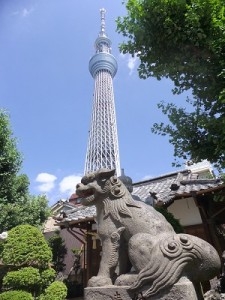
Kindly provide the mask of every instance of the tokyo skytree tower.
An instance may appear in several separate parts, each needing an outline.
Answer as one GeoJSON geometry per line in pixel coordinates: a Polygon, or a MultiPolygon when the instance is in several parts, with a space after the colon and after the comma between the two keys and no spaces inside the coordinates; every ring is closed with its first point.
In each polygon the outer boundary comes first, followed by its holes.
{"type": "Polygon", "coordinates": [[[113,85],[113,78],[117,71],[117,61],[111,53],[111,42],[106,33],[105,28],[105,17],[106,9],[100,9],[101,21],[101,26],[99,34],[95,42],[96,54],[89,60],[89,70],[94,80],[95,88],[94,86],[92,117],[85,163],[85,168],[84,173],[86,174],[101,168],[116,169],[117,176],[121,175],[119,154],[117,130],[113,85]]]}

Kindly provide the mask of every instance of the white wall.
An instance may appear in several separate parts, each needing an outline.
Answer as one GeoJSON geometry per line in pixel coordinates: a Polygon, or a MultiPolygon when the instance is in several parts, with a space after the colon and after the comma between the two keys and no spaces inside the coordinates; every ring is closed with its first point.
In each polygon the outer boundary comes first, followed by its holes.
{"type": "Polygon", "coordinates": [[[195,203],[193,198],[185,198],[183,199],[175,200],[173,204],[168,207],[168,211],[172,213],[177,220],[178,218],[182,226],[187,226],[201,224],[202,222],[201,216],[200,215],[199,210],[195,203]]]}

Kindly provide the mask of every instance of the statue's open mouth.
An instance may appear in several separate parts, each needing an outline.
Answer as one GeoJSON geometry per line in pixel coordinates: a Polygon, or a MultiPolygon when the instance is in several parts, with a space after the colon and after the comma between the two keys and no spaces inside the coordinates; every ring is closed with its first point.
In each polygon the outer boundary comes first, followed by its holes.
{"type": "Polygon", "coordinates": [[[82,198],[82,202],[88,203],[92,202],[95,198],[94,193],[94,189],[89,189],[80,191],[78,189],[77,194],[80,195],[78,196],[82,198]]]}

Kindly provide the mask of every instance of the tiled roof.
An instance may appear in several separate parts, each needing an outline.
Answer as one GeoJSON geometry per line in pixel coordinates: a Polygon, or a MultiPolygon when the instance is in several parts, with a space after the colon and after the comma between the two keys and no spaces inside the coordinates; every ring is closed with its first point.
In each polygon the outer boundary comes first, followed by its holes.
{"type": "Polygon", "coordinates": [[[77,205],[77,207],[72,209],[71,210],[66,212],[66,215],[64,219],[62,220],[58,220],[60,221],[56,223],[72,222],[75,223],[83,222],[85,220],[87,220],[92,219],[96,217],[96,210],[95,206],[89,206],[89,207],[81,205],[77,205]]]}
{"type": "MultiPolygon", "coordinates": [[[[197,175],[189,170],[184,170],[184,171],[172,173],[165,175],[157,177],[144,181],[138,182],[133,184],[133,190],[132,195],[135,200],[143,201],[151,205],[155,204],[160,203],[167,206],[172,203],[174,199],[178,199],[182,197],[190,197],[194,193],[198,194],[207,192],[215,190],[221,187],[223,184],[222,180],[218,179],[196,179],[197,175]]],[[[65,222],[79,223],[85,220],[90,220],[96,217],[96,211],[95,206],[87,207],[80,205],[66,212],[66,217],[62,220],[58,221],[61,226],[65,222]]]]}
{"type": "Polygon", "coordinates": [[[221,186],[223,183],[221,179],[196,179],[196,174],[186,170],[181,172],[173,173],[145,181],[133,184],[133,192],[132,194],[139,198],[143,201],[150,204],[157,203],[158,201],[162,202],[166,205],[172,202],[174,199],[182,197],[189,197],[193,193],[198,193],[205,192],[209,190],[214,190],[221,186]]]}
{"type": "Polygon", "coordinates": [[[180,181],[182,179],[187,177],[189,173],[188,171],[182,171],[184,172],[177,173],[173,173],[154,178],[144,181],[138,182],[133,184],[133,191],[132,195],[149,204],[153,205],[154,201],[155,203],[156,198],[161,201],[165,202],[167,199],[171,191],[171,186],[173,185],[177,185],[180,181]]]}

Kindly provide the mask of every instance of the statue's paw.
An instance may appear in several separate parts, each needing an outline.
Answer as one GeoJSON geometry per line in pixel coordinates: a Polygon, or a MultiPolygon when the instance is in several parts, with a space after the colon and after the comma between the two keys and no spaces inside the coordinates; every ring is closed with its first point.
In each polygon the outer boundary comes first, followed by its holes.
{"type": "Polygon", "coordinates": [[[103,286],[112,285],[112,280],[110,278],[101,276],[94,276],[90,278],[88,282],[88,286],[91,287],[98,287],[103,286]]]}
{"type": "Polygon", "coordinates": [[[136,273],[132,274],[125,274],[121,275],[116,279],[115,284],[115,285],[120,286],[129,286],[133,285],[137,278],[138,274],[134,274],[136,273]]]}

